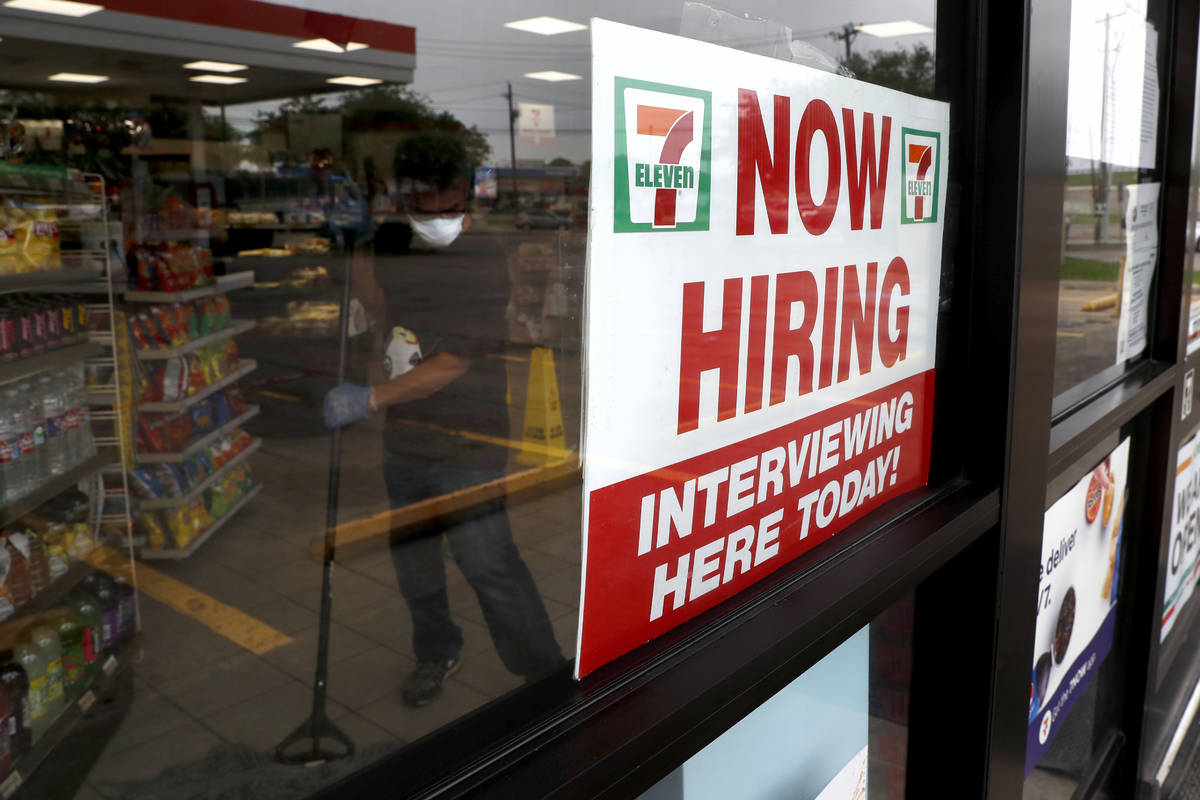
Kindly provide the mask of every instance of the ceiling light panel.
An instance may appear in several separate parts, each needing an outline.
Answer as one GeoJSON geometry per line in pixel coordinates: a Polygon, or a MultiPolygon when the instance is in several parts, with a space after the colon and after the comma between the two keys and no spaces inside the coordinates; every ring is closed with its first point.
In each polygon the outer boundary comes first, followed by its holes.
{"type": "Polygon", "coordinates": [[[882,38],[900,36],[932,33],[935,29],[911,20],[861,25],[857,26],[857,30],[870,35],[882,38]]]}
{"type": "Polygon", "coordinates": [[[109,76],[105,75],[78,73],[60,72],[49,76],[47,80],[62,82],[89,84],[95,84],[104,82],[109,80],[109,76]]]}
{"type": "Polygon", "coordinates": [[[341,76],[327,79],[327,83],[341,85],[360,87],[375,85],[382,83],[382,79],[354,76],[341,76]]]}
{"type": "Polygon", "coordinates": [[[585,25],[547,16],[537,17],[504,23],[505,27],[532,33],[544,35],[554,35],[587,29],[585,25]]]}
{"type": "Polygon", "coordinates": [[[297,48],[315,50],[323,52],[337,53],[350,52],[365,49],[367,49],[368,45],[356,42],[348,42],[344,47],[324,38],[319,38],[294,42],[292,46],[297,48]]]}
{"type": "Polygon", "coordinates": [[[204,74],[191,77],[188,79],[192,82],[222,85],[233,85],[247,82],[246,78],[228,75],[214,74],[204,74]]]}
{"type": "Polygon", "coordinates": [[[580,75],[553,70],[546,70],[537,72],[525,73],[525,77],[533,79],[554,82],[582,79],[580,75]]]}
{"type": "Polygon", "coordinates": [[[104,6],[90,3],[76,2],[72,0],[7,0],[2,4],[6,7],[20,10],[52,14],[74,17],[82,17],[103,10],[104,6]]]}
{"type": "Polygon", "coordinates": [[[210,73],[230,73],[242,71],[248,69],[247,65],[237,64],[225,62],[201,60],[184,64],[182,68],[210,73]]]}

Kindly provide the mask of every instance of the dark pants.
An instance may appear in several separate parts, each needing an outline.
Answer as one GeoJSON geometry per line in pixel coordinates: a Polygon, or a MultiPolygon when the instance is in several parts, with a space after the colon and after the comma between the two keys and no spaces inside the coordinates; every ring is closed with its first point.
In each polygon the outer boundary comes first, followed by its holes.
{"type": "MultiPolygon", "coordinates": [[[[530,677],[547,673],[564,662],[554,637],[546,610],[531,575],[513,540],[503,499],[478,515],[453,523],[438,532],[429,532],[392,543],[391,550],[401,592],[412,614],[414,654],[419,662],[447,660],[457,656],[463,644],[461,629],[451,620],[441,546],[444,538],[454,558],[476,594],[497,651],[504,665],[515,674],[530,677]]],[[[384,472],[391,505],[395,508],[500,478],[504,469],[475,469],[414,462],[385,452],[384,472]]]]}

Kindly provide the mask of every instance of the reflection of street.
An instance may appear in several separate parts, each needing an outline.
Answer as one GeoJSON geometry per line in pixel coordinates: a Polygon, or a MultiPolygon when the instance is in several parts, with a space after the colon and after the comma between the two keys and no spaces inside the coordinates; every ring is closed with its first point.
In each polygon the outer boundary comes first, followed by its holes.
{"type": "Polygon", "coordinates": [[[1116,283],[1097,281],[1061,281],[1059,291],[1057,337],[1053,393],[1057,395],[1106,369],[1115,363],[1118,320],[1115,307],[1097,311],[1083,311],[1084,304],[1114,294],[1118,288],[1116,283]]]}

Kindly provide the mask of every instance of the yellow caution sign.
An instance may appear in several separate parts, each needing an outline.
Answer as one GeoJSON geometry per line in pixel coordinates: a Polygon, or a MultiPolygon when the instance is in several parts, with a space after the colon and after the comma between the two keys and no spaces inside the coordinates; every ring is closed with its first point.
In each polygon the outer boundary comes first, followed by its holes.
{"type": "Polygon", "coordinates": [[[524,417],[521,451],[516,460],[519,464],[529,466],[540,465],[562,460],[567,454],[559,394],[551,348],[533,348],[531,356],[524,417]]]}

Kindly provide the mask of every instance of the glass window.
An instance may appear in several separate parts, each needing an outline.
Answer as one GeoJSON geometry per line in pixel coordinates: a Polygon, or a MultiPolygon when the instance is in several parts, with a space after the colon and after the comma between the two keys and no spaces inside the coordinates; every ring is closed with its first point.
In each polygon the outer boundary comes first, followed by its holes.
{"type": "Polygon", "coordinates": [[[836,798],[904,798],[913,607],[911,594],[899,601],[642,795],[645,800],[699,800],[728,797],[761,798],[787,797],[799,800],[832,800],[836,798]]]}
{"type": "Polygon", "coordinates": [[[1054,383],[1055,411],[1062,411],[1119,376],[1129,362],[1142,357],[1150,337],[1151,286],[1157,264],[1160,178],[1157,157],[1160,100],[1158,3],[1116,1],[1108,3],[1072,2],[1062,248],[1054,383]]]}
{"type": "Polygon", "coordinates": [[[1187,255],[1184,262],[1185,276],[1183,299],[1188,304],[1186,353],[1189,357],[1200,348],[1200,292],[1196,290],[1197,272],[1195,266],[1195,252],[1200,249],[1200,230],[1197,226],[1197,215],[1200,205],[1200,138],[1200,82],[1198,82],[1193,124],[1192,160],[1189,187],[1189,206],[1188,223],[1185,236],[1187,255]]]}
{"type": "MultiPolygon", "coordinates": [[[[66,407],[73,427],[93,431],[97,456],[83,438],[69,461],[2,479],[27,500],[4,508],[9,557],[0,549],[0,620],[28,687],[0,693],[0,715],[31,705],[30,734],[0,754],[0,771],[39,797],[184,795],[197,786],[266,787],[300,797],[571,667],[579,621],[582,518],[579,479],[584,358],[582,318],[592,152],[589,18],[594,15],[834,72],[924,97],[935,97],[937,5],[929,0],[822,8],[753,1],[733,15],[699,3],[583,4],[561,18],[535,17],[521,3],[402,4],[296,2],[310,10],[248,1],[240,14],[114,0],[102,6],[5,3],[0,17],[0,326],[69,318],[81,334],[0,356],[57,377],[34,405],[21,391],[0,396],[0,436],[21,435],[66,407]],[[37,566],[43,548],[55,566],[31,594],[11,587],[37,566]],[[303,734],[306,719],[328,725],[320,753],[303,734]],[[329,756],[335,764],[322,773],[289,766],[329,756]]],[[[838,654],[857,663],[855,737],[871,736],[871,785],[902,786],[908,652],[906,637],[874,623],[838,654]]],[[[846,738],[835,766],[865,764],[846,738]]]]}

